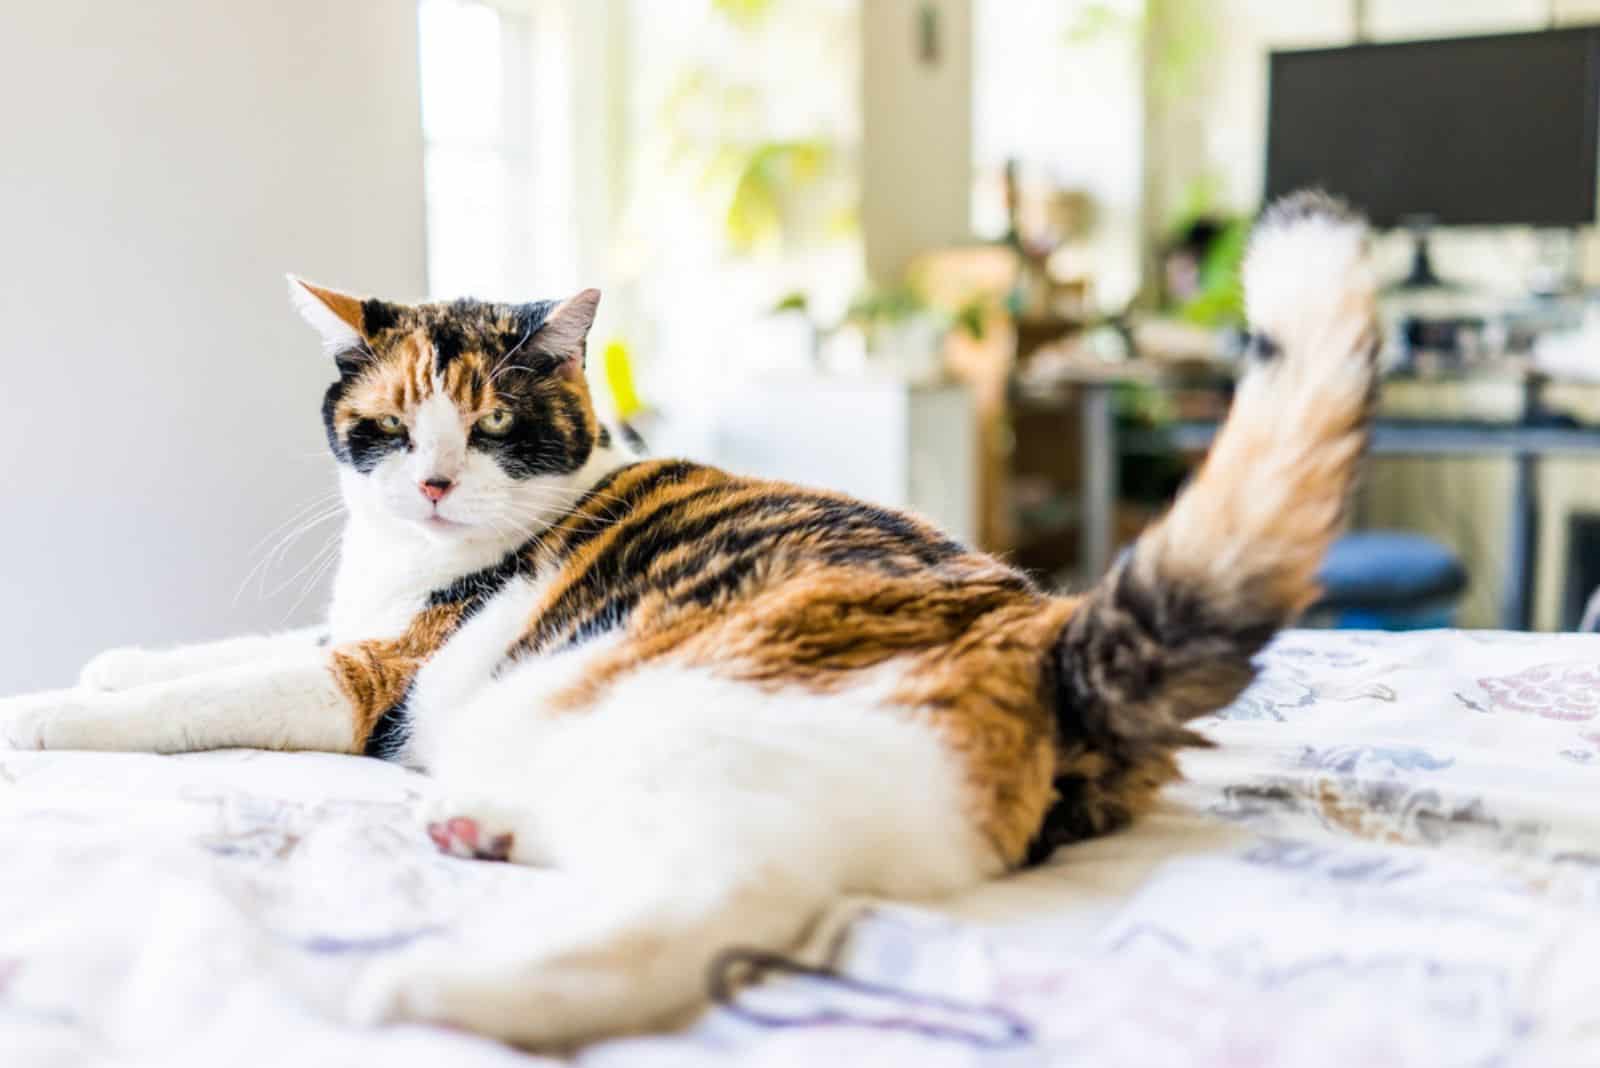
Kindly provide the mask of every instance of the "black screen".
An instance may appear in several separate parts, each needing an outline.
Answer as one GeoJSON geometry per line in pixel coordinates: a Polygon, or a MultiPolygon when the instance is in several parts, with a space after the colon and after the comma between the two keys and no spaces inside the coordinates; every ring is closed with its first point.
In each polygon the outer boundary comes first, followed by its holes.
{"type": "Polygon", "coordinates": [[[1311,185],[1344,196],[1380,226],[1391,226],[1412,215],[1426,215],[1444,224],[1513,224],[1563,226],[1592,222],[1596,215],[1597,94],[1594,56],[1600,30],[1585,29],[1280,53],[1271,56],[1266,187],[1268,199],[1311,185]]]}

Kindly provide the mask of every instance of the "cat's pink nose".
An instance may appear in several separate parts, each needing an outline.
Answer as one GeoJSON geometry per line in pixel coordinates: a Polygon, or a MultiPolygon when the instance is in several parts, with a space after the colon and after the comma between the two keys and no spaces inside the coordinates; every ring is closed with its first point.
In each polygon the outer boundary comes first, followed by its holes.
{"type": "Polygon", "coordinates": [[[452,480],[441,478],[433,478],[422,481],[419,485],[421,493],[431,501],[436,503],[444,498],[453,488],[455,484],[452,480]]]}

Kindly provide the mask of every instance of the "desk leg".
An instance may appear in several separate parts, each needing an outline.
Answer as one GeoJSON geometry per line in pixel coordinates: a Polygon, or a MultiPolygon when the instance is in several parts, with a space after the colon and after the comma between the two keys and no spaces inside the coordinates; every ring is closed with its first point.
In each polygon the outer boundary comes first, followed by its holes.
{"type": "Polygon", "coordinates": [[[1081,452],[1083,463],[1080,510],[1080,564],[1082,579],[1086,585],[1097,580],[1109,567],[1114,533],[1114,511],[1117,492],[1117,452],[1112,404],[1112,386],[1091,383],[1081,387],[1080,408],[1081,452]]]}
{"type": "Polygon", "coordinates": [[[1538,507],[1538,457],[1532,453],[1516,453],[1513,458],[1513,484],[1505,577],[1502,592],[1501,627],[1510,630],[1528,630],[1532,628],[1532,598],[1537,569],[1538,507]]]}

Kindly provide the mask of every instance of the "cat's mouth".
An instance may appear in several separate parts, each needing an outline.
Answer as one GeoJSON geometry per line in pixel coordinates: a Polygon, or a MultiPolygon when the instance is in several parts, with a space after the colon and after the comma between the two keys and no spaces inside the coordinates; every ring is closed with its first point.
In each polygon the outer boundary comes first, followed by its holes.
{"type": "Polygon", "coordinates": [[[421,520],[422,525],[428,529],[442,531],[458,531],[468,529],[470,524],[449,519],[441,515],[434,513],[421,520]]]}

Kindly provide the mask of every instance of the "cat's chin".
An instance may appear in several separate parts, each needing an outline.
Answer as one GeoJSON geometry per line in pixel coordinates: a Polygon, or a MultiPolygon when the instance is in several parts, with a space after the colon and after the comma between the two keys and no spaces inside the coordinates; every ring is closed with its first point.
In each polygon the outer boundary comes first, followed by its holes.
{"type": "Polygon", "coordinates": [[[490,548],[498,546],[503,549],[520,541],[520,537],[500,526],[459,521],[440,516],[430,516],[425,518],[406,520],[407,525],[419,533],[425,541],[439,547],[464,550],[474,547],[490,548]]]}
{"type": "Polygon", "coordinates": [[[492,530],[484,526],[435,515],[417,519],[405,520],[413,529],[421,533],[427,540],[441,544],[452,544],[479,541],[492,536],[492,530]]]}
{"type": "Polygon", "coordinates": [[[447,544],[480,538],[489,531],[486,527],[437,515],[422,516],[403,514],[383,508],[368,510],[365,514],[369,522],[389,537],[396,537],[407,540],[419,538],[425,542],[447,544]]]}
{"type": "Polygon", "coordinates": [[[408,545],[427,553],[443,552],[449,555],[466,552],[469,556],[482,552],[495,553],[520,543],[527,535],[510,529],[510,525],[491,518],[484,522],[466,521],[445,516],[408,514],[385,504],[347,494],[346,502],[352,522],[370,532],[379,544],[408,545]]]}

